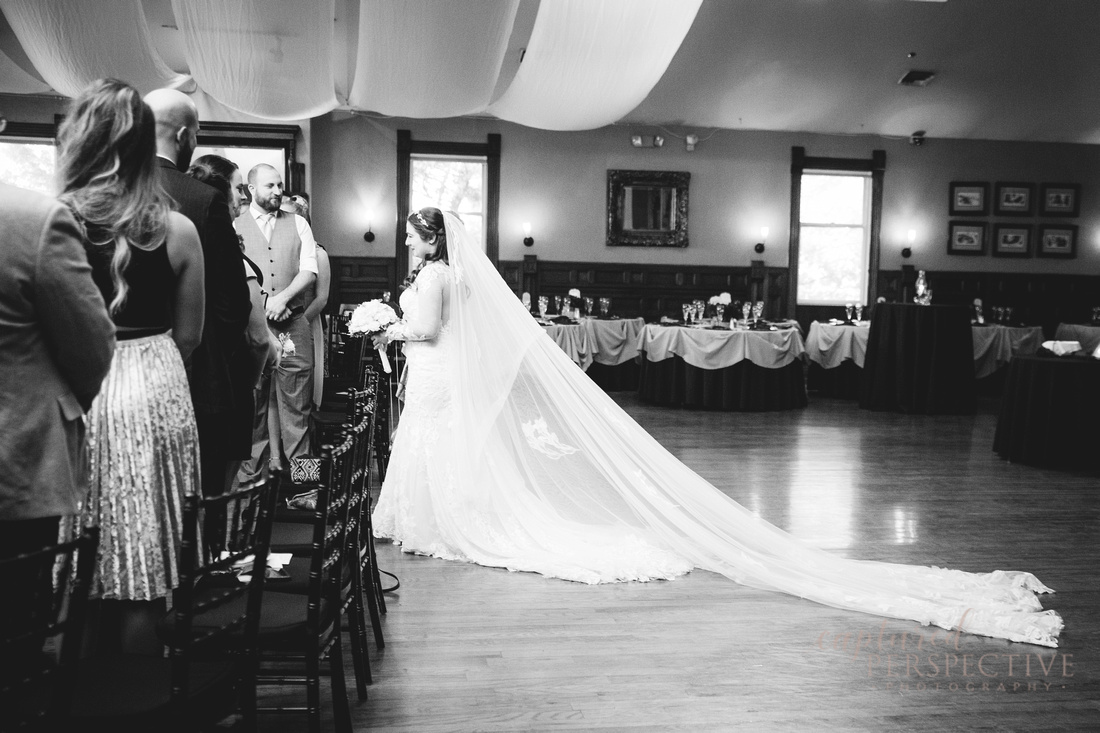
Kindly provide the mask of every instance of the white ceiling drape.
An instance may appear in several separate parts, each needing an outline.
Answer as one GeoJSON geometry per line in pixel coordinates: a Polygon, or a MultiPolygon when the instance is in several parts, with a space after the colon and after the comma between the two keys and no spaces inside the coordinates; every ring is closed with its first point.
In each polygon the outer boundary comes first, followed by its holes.
{"type": "Polygon", "coordinates": [[[0,0],[0,7],[27,55],[42,78],[56,91],[67,96],[76,96],[91,82],[101,77],[113,77],[127,81],[144,93],[160,87],[186,85],[189,77],[173,72],[154,50],[140,0],[0,0]]]}
{"type": "Polygon", "coordinates": [[[312,0],[308,2],[289,2],[285,0],[172,0],[172,6],[185,46],[185,53],[193,78],[206,93],[228,107],[255,116],[273,120],[297,120],[321,115],[337,107],[332,64],[334,0],[312,0]]]}
{"type": "Polygon", "coordinates": [[[348,101],[350,106],[393,116],[420,118],[442,118],[482,112],[489,103],[509,41],[519,0],[360,0],[359,39],[355,78],[348,101]]]}
{"type": "Polygon", "coordinates": [[[30,94],[41,93],[49,91],[50,87],[27,73],[6,54],[0,51],[0,88],[11,94],[30,94]]]}
{"type": "Polygon", "coordinates": [[[526,53],[514,79],[502,96],[488,108],[488,112],[500,118],[536,128],[555,130],[583,130],[609,125],[629,113],[647,96],[669,65],[693,21],[703,0],[542,0],[526,53]]]}

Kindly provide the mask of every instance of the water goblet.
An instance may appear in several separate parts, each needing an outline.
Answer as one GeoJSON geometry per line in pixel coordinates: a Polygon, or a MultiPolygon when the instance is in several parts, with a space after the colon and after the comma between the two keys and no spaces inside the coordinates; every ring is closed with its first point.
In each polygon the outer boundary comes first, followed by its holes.
{"type": "Polygon", "coordinates": [[[545,317],[549,308],[549,300],[548,296],[538,296],[538,309],[540,317],[546,318],[545,317]]]}
{"type": "Polygon", "coordinates": [[[1010,306],[1004,308],[1005,316],[1005,324],[1010,326],[1014,323],[1013,316],[1014,308],[1010,306]]]}
{"type": "Polygon", "coordinates": [[[845,309],[845,322],[851,322],[852,320],[853,309],[854,305],[851,303],[846,303],[844,307],[845,309]]]}
{"type": "Polygon", "coordinates": [[[563,315],[564,296],[559,295],[555,295],[554,297],[555,307],[556,314],[563,315]]]}
{"type": "Polygon", "coordinates": [[[599,300],[600,315],[604,317],[608,317],[610,313],[611,307],[611,299],[608,297],[601,297],[599,300]]]}
{"type": "Polygon", "coordinates": [[[593,297],[589,297],[585,296],[584,299],[584,310],[586,315],[590,316],[595,314],[595,307],[594,305],[595,301],[593,297]]]}
{"type": "Polygon", "coordinates": [[[689,320],[691,313],[691,305],[688,303],[682,303],[682,319],[685,324],[689,323],[691,321],[689,320]]]}
{"type": "Polygon", "coordinates": [[[720,303],[715,306],[716,316],[716,320],[719,324],[724,321],[724,317],[725,305],[720,303]]]}
{"type": "Polygon", "coordinates": [[[744,320],[747,322],[749,318],[750,314],[752,310],[752,303],[748,301],[745,301],[742,306],[742,312],[744,320]]]}
{"type": "Polygon", "coordinates": [[[861,304],[856,304],[854,308],[855,312],[855,321],[858,322],[862,321],[862,315],[864,306],[861,304]]]}
{"type": "Polygon", "coordinates": [[[764,306],[764,301],[760,300],[754,304],[752,309],[754,320],[758,321],[762,318],[764,306]]]}

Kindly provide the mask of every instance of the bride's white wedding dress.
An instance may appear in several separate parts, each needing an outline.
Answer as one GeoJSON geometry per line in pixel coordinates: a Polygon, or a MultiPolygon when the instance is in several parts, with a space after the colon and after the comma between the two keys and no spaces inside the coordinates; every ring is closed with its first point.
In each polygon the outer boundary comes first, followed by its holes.
{"type": "Polygon", "coordinates": [[[1030,573],[1001,571],[979,574],[941,568],[849,560],[808,545],[742,507],[677,460],[580,371],[537,325],[454,215],[445,214],[450,263],[430,262],[399,299],[405,316],[390,334],[405,341],[407,388],[387,474],[373,517],[375,534],[399,542],[406,551],[588,583],[675,578],[693,568],[712,570],[745,585],[792,594],[832,606],[1053,647],[1064,624],[1056,611],[1043,611],[1036,594],[1051,592],[1030,573]]]}

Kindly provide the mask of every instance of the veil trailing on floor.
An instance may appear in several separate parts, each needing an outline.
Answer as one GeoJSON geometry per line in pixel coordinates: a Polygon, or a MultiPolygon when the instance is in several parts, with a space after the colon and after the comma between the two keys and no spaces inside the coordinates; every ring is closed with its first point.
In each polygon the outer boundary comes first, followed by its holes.
{"type": "Polygon", "coordinates": [[[739,505],[675,458],[598,387],[545,334],[453,214],[444,214],[451,270],[449,325],[453,363],[450,424],[444,434],[449,499],[443,528],[468,561],[590,583],[671,578],[695,568],[713,571],[748,586],[786,593],[835,607],[1045,646],[1056,646],[1063,619],[1054,611],[1043,611],[1036,594],[1052,592],[1029,573],[1000,571],[977,574],[948,569],[845,559],[808,545],[739,505]]]}

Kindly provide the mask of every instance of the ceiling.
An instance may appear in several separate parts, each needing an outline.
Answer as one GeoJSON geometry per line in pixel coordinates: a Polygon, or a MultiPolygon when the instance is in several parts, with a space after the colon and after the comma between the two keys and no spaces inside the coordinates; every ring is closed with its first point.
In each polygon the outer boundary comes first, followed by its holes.
{"type": "MultiPolygon", "coordinates": [[[[623,124],[696,128],[701,135],[718,128],[879,135],[905,137],[920,129],[929,137],[1100,144],[1100,67],[1094,47],[1100,37],[1100,2],[1091,0],[704,0],[664,73],[641,102],[617,122],[623,124]],[[906,87],[896,83],[910,68],[937,72],[928,87],[906,87]]],[[[151,39],[164,64],[179,73],[189,72],[181,33],[177,29],[171,0],[141,0],[151,39]]],[[[536,0],[520,0],[493,93],[494,103],[515,76],[541,4],[536,0]]],[[[333,74],[337,93],[354,66],[359,0],[336,0],[333,74]]],[[[0,21],[0,50],[23,70],[38,76],[8,24],[0,21]]],[[[0,93],[14,92],[0,72],[0,93]]],[[[355,109],[369,115],[377,110],[355,109]]]]}

